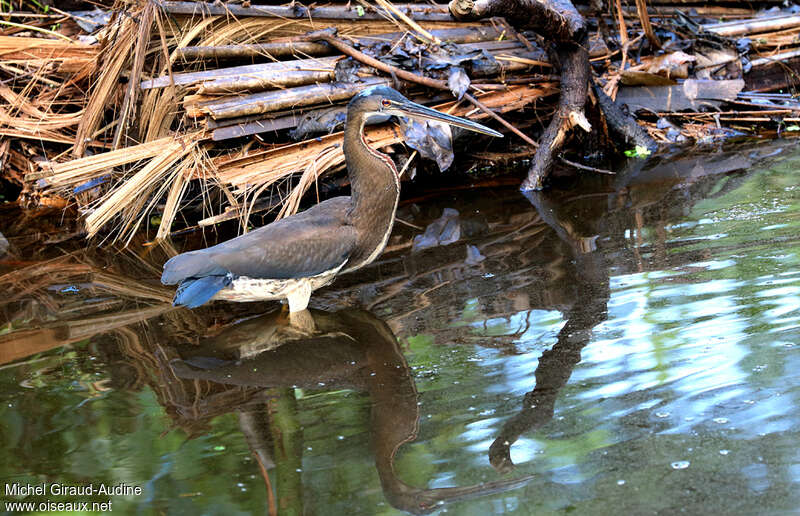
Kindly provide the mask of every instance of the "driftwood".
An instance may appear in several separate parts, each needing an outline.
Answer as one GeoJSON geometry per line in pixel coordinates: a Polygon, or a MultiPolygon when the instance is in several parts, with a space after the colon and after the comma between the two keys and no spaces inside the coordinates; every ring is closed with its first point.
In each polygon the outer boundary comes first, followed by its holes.
{"type": "Polygon", "coordinates": [[[555,42],[557,47],[552,54],[561,67],[562,92],[557,111],[541,138],[532,165],[522,186],[522,190],[541,189],[554,161],[554,156],[564,143],[568,131],[576,125],[589,132],[591,127],[584,113],[583,107],[587,99],[589,72],[588,54],[585,48],[586,22],[569,0],[480,0],[476,2],[469,0],[452,0],[449,5],[454,16],[460,19],[478,19],[493,16],[503,16],[511,22],[533,28],[555,42]]]}
{"type": "MultiPolygon", "coordinates": [[[[576,125],[592,133],[575,135],[594,150],[623,141],[630,147],[654,148],[651,136],[662,142],[708,137],[725,130],[721,123],[795,124],[800,106],[791,96],[758,97],[754,93],[791,85],[800,66],[798,15],[785,11],[768,16],[755,10],[764,4],[690,6],[704,21],[685,16],[687,4],[674,0],[590,2],[575,9],[568,0],[454,0],[449,7],[426,5],[396,5],[380,0],[374,4],[309,6],[150,1],[127,3],[96,36],[97,45],[72,43],[76,31],[60,34],[49,29],[47,17],[27,19],[25,13],[9,14],[23,26],[9,29],[25,37],[0,36],[0,136],[0,162],[4,181],[24,188],[20,198],[31,205],[63,206],[77,202],[95,234],[104,226],[128,237],[139,223],[158,224],[158,237],[167,236],[180,206],[203,199],[205,211],[186,212],[188,225],[240,217],[244,224],[251,209],[276,208],[287,214],[298,208],[300,196],[328,172],[343,169],[336,138],[348,99],[369,84],[392,84],[413,100],[474,118],[493,118],[528,144],[523,148],[533,158],[525,188],[543,188],[554,161],[601,173],[609,165],[562,152],[576,125]],[[641,100],[663,87],[686,102],[666,104],[641,100]],[[674,41],[657,52],[663,30],[684,38],[677,53],[674,41]],[[690,94],[686,88],[705,80],[707,93],[690,94]],[[67,156],[83,156],[90,147],[97,154],[67,162],[67,156]],[[261,155],[272,169],[247,158],[261,155]],[[720,110],[715,113],[702,112],[705,103],[720,110]],[[339,32],[317,32],[318,27],[335,27],[339,32]],[[604,124],[621,139],[608,139],[604,124]],[[456,93],[463,103],[448,102],[456,93]],[[627,104],[627,113],[613,100],[627,104]]],[[[379,147],[402,141],[402,135],[395,130],[369,128],[379,147]]],[[[346,184],[344,176],[326,177],[318,190],[323,195],[346,184]]],[[[497,155],[497,147],[471,154],[497,155]]]]}
{"type": "MultiPolygon", "coordinates": [[[[228,94],[239,91],[258,91],[266,89],[287,88],[325,82],[334,80],[336,63],[341,60],[343,56],[333,56],[240,66],[196,72],[178,73],[141,82],[141,89],[163,88],[172,85],[197,87],[200,94],[228,94]]],[[[531,67],[533,62],[541,66],[549,66],[543,53],[538,51],[525,51],[522,43],[486,41],[472,43],[468,49],[455,44],[456,49],[466,53],[477,50],[486,50],[490,55],[499,57],[496,67],[489,62],[480,62],[472,67],[472,76],[479,77],[496,75],[506,72],[516,72],[531,67]]],[[[211,51],[217,47],[201,47],[211,51]]]]}
{"type": "MultiPolygon", "coordinates": [[[[355,5],[320,7],[309,7],[299,4],[294,4],[287,6],[259,5],[251,5],[247,8],[243,5],[194,2],[165,1],[158,3],[167,13],[198,16],[216,15],[242,17],[262,17],[288,19],[370,20],[384,20],[384,15],[374,10],[366,10],[360,15],[355,5]]],[[[414,21],[453,21],[451,15],[445,8],[423,4],[412,4],[402,5],[395,5],[414,21]]]]}
{"type": "MultiPolygon", "coordinates": [[[[255,57],[261,57],[284,58],[301,55],[318,56],[328,55],[335,51],[328,45],[323,43],[293,40],[280,42],[238,45],[194,46],[183,47],[176,50],[178,58],[189,61],[196,59],[225,59],[255,57]]],[[[463,28],[441,29],[430,30],[430,34],[437,39],[459,44],[496,40],[501,36],[502,32],[496,28],[485,26],[463,28]]],[[[405,35],[405,33],[394,32],[362,38],[354,38],[354,42],[362,46],[369,46],[382,41],[394,41],[405,35]]]]}

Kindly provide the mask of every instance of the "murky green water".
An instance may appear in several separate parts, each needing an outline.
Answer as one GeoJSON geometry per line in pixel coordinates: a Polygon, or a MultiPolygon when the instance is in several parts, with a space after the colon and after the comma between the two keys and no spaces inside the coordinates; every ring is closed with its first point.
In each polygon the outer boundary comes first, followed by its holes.
{"type": "Polygon", "coordinates": [[[402,204],[389,252],[367,269],[342,279],[313,298],[314,333],[291,328],[275,304],[215,305],[192,312],[170,308],[171,291],[158,285],[159,268],[170,251],[136,244],[126,251],[85,249],[77,239],[42,248],[37,242],[58,236],[33,232],[31,220],[3,218],[0,227],[12,246],[0,264],[0,485],[2,502],[112,502],[113,513],[162,514],[391,514],[428,512],[462,514],[794,514],[800,506],[800,219],[799,154],[793,141],[747,145],[713,153],[686,152],[631,165],[613,178],[587,178],[558,191],[524,197],[512,188],[485,188],[430,195],[402,204]],[[79,486],[142,488],[139,495],[9,495],[14,485],[79,486]],[[460,213],[437,221],[446,207],[460,213]]]}

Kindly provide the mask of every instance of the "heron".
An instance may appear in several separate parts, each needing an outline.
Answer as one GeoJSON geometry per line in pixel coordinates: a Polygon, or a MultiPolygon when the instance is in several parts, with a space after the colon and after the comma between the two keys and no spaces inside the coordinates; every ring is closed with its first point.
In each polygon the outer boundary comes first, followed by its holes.
{"type": "Polygon", "coordinates": [[[364,126],[369,122],[394,116],[437,121],[495,137],[503,137],[501,133],[469,120],[443,113],[413,102],[388,86],[376,86],[364,90],[352,98],[348,105],[344,131],[343,149],[352,195],[330,198],[302,212],[279,220],[209,248],[179,254],[165,263],[161,281],[166,285],[179,284],[172,304],[194,308],[213,300],[242,302],[284,299],[288,301],[290,315],[306,309],[312,292],[332,282],[337,275],[356,270],[374,261],[386,246],[394,221],[400,193],[400,174],[389,156],[369,146],[364,135],[364,126]]]}

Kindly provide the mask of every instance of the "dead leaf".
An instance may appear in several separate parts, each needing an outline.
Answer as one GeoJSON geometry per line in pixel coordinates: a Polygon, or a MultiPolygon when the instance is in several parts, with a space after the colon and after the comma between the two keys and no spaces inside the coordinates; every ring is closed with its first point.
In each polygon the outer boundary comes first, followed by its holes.
{"type": "Polygon", "coordinates": [[[638,70],[626,70],[620,73],[620,83],[627,86],[667,86],[677,84],[675,80],[659,75],[650,72],[638,70]]]}
{"type": "Polygon", "coordinates": [[[684,79],[688,77],[688,70],[689,64],[695,62],[697,58],[681,51],[678,51],[653,58],[647,65],[646,71],[672,79],[684,79]]]}

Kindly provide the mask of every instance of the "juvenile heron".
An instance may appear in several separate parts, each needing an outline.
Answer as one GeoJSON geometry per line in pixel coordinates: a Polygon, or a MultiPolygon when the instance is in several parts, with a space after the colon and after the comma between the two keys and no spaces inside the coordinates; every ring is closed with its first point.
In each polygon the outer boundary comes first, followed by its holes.
{"type": "Polygon", "coordinates": [[[400,192],[400,179],[398,171],[390,157],[368,146],[364,136],[364,126],[372,117],[404,116],[412,118],[435,120],[481,133],[501,137],[501,133],[474,122],[437,111],[409,101],[398,92],[386,86],[378,86],[364,90],[353,98],[348,105],[343,147],[352,195],[332,198],[301,212],[209,248],[180,254],[166,262],[161,280],[165,284],[179,284],[173,304],[194,308],[214,299],[244,302],[262,300],[288,299],[290,313],[305,310],[312,292],[330,283],[337,274],[356,270],[372,262],[384,249],[392,228],[400,192]]]}

